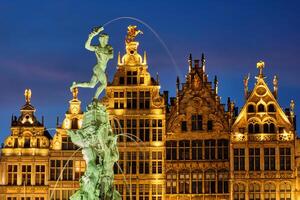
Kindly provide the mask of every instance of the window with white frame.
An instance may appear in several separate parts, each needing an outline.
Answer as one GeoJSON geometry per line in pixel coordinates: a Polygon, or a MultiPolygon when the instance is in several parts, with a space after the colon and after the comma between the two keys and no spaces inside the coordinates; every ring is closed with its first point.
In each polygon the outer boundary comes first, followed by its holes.
{"type": "Polygon", "coordinates": [[[31,185],[31,181],[32,167],[31,165],[22,165],[22,183],[25,185],[31,185]]]}
{"type": "Polygon", "coordinates": [[[35,168],[35,184],[38,185],[45,185],[45,165],[36,165],[35,168]]]}
{"type": "Polygon", "coordinates": [[[271,183],[268,183],[264,185],[264,200],[276,200],[276,188],[275,184],[271,183]]]}
{"type": "Polygon", "coordinates": [[[203,193],[203,179],[202,181],[203,177],[203,173],[200,171],[193,171],[192,174],[192,194],[199,194],[203,193]]]}
{"type": "Polygon", "coordinates": [[[258,200],[262,199],[260,197],[261,193],[260,189],[260,185],[256,183],[251,183],[249,186],[249,200],[258,200]]]}
{"type": "Polygon", "coordinates": [[[166,177],[167,177],[166,184],[166,193],[169,194],[176,194],[177,192],[177,173],[174,171],[168,171],[166,177]]]}
{"type": "Polygon", "coordinates": [[[152,119],[152,141],[162,141],[162,129],[163,131],[162,119],[152,119]]]}
{"type": "Polygon", "coordinates": [[[152,174],[161,174],[162,172],[162,152],[160,151],[153,151],[152,154],[152,160],[151,158],[152,164],[152,174]]]}
{"type": "Polygon", "coordinates": [[[17,185],[17,181],[18,169],[18,165],[8,165],[8,171],[7,169],[8,175],[8,183],[6,184],[11,185],[17,185]]]}

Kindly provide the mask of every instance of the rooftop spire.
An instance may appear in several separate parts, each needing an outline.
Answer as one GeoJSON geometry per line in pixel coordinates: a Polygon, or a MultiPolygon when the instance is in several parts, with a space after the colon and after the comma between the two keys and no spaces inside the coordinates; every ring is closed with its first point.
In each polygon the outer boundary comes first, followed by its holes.
{"type": "Polygon", "coordinates": [[[31,94],[31,89],[25,89],[25,93],[24,94],[26,103],[29,104],[30,104],[31,98],[32,92],[31,94]]]}
{"type": "Polygon", "coordinates": [[[214,78],[214,85],[215,93],[217,96],[218,92],[218,80],[216,75],[214,78]]]}
{"type": "Polygon", "coordinates": [[[192,55],[190,52],[188,61],[189,65],[189,72],[191,72],[192,68],[192,55]]]}
{"type": "Polygon", "coordinates": [[[205,71],[205,61],[206,63],[204,53],[202,53],[201,62],[202,67],[203,71],[204,73],[205,71]]]}
{"type": "Polygon", "coordinates": [[[176,81],[176,85],[177,93],[178,93],[180,85],[180,80],[178,75],[176,81]]]}
{"type": "Polygon", "coordinates": [[[248,95],[248,85],[250,77],[250,74],[248,74],[248,75],[244,77],[243,81],[244,85],[244,96],[247,101],[248,95]]]}
{"type": "Polygon", "coordinates": [[[147,55],[145,50],[144,53],[143,64],[145,64],[146,66],[147,62],[147,55]]]}
{"type": "Polygon", "coordinates": [[[273,81],[274,91],[274,95],[276,99],[278,95],[278,78],[275,74],[273,81]]]}
{"type": "Polygon", "coordinates": [[[121,59],[120,50],[118,53],[118,65],[121,65],[121,59]]]}

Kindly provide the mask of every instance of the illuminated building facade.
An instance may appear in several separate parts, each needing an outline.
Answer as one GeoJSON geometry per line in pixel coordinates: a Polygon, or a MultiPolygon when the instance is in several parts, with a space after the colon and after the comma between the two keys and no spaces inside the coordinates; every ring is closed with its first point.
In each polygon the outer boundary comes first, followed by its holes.
{"type": "MultiPolygon", "coordinates": [[[[107,106],[112,126],[119,139],[120,158],[118,164],[114,166],[116,187],[124,199],[129,200],[193,199],[208,200],[292,200],[300,199],[299,193],[300,181],[298,175],[300,168],[300,143],[296,135],[294,102],[292,101],[289,109],[282,110],[277,101],[278,91],[278,82],[276,76],[273,81],[274,87],[273,92],[268,88],[263,73],[264,62],[258,63],[259,73],[253,90],[248,92],[248,78],[244,79],[246,102],[239,114],[229,98],[226,106],[222,104],[218,92],[218,82],[217,77],[210,83],[205,71],[206,65],[204,55],[200,61],[190,58],[185,83],[181,84],[178,77],[176,85],[176,98],[171,98],[168,106],[168,92],[161,95],[158,77],[153,79],[148,71],[146,52],[142,57],[138,52],[138,42],[134,41],[125,44],[125,55],[118,54],[117,70],[111,83],[107,85],[106,94],[101,101],[107,106]]],[[[31,90],[25,90],[25,104],[21,109],[20,117],[13,116],[11,123],[11,134],[7,137],[1,150],[0,165],[0,200],[35,200],[60,199],[67,200],[79,187],[79,179],[85,170],[85,163],[80,150],[70,141],[67,131],[81,128],[83,115],[77,89],[75,89],[64,119],[61,125],[58,124],[53,139],[41,121],[36,120],[34,107],[31,103],[31,90]]]]}
{"type": "Polygon", "coordinates": [[[299,155],[296,154],[296,148],[300,148],[296,145],[296,141],[294,104],[291,100],[290,108],[283,110],[278,103],[278,79],[274,75],[273,83],[274,87],[272,92],[265,82],[266,77],[263,75],[264,62],[261,61],[256,64],[259,71],[256,77],[256,82],[252,91],[248,91],[248,83],[249,77],[245,77],[244,84],[245,103],[231,128],[230,163],[231,189],[231,199],[237,200],[240,199],[247,199],[251,200],[259,199],[272,200],[278,199],[283,200],[300,199],[298,195],[299,187],[297,180],[297,171],[296,160],[299,155]]]}
{"type": "Polygon", "coordinates": [[[234,106],[229,100],[228,105],[229,112],[225,111],[225,106],[220,103],[220,98],[218,95],[218,81],[216,76],[213,83],[208,81],[208,77],[205,71],[205,62],[204,55],[202,55],[201,64],[198,59],[193,61],[190,54],[189,63],[189,71],[186,77],[186,82],[182,85],[177,77],[177,83],[176,98],[171,99],[171,103],[170,112],[167,119],[166,158],[166,199],[229,199],[229,144],[230,132],[229,125],[232,120],[234,106]]]}
{"type": "Polygon", "coordinates": [[[102,101],[107,106],[111,119],[113,129],[119,134],[118,144],[120,155],[118,165],[115,165],[115,182],[117,189],[123,197],[123,199],[129,200],[133,199],[148,200],[146,199],[158,200],[163,199],[165,178],[164,162],[165,124],[165,106],[164,99],[160,94],[160,86],[158,80],[153,79],[148,71],[147,58],[145,51],[143,57],[138,53],[138,47],[139,43],[137,41],[125,42],[126,52],[121,58],[120,52],[118,55],[118,61],[117,70],[111,83],[107,85],[106,94],[102,101]]]}
{"type": "Polygon", "coordinates": [[[35,109],[31,102],[31,91],[26,89],[25,94],[26,104],[20,108],[21,113],[19,117],[12,116],[11,123],[11,135],[7,137],[1,150],[0,171],[0,199],[15,200],[21,199],[24,200],[30,199],[41,200],[45,199],[48,195],[48,186],[49,175],[48,171],[49,167],[48,159],[50,154],[50,144],[52,137],[43,125],[43,119],[40,123],[35,116],[35,109]],[[27,198],[23,198],[25,193],[27,198]]]}

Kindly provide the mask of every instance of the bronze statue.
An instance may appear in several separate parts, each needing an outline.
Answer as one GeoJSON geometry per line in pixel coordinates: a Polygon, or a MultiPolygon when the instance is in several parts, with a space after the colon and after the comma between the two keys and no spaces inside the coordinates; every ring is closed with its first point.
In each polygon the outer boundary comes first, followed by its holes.
{"type": "Polygon", "coordinates": [[[103,33],[99,35],[99,45],[91,45],[91,42],[94,37],[104,30],[104,28],[102,27],[98,27],[93,29],[93,30],[89,35],[88,39],[85,44],[85,47],[87,50],[95,52],[97,60],[97,64],[94,66],[93,70],[93,74],[91,79],[89,82],[85,82],[79,83],[73,82],[72,86],[70,88],[71,91],[73,91],[73,88],[79,87],[88,88],[94,88],[98,82],[101,85],[98,87],[94,96],[94,99],[98,99],[98,98],[102,91],[106,88],[107,84],[107,80],[105,72],[107,65],[108,61],[113,58],[113,50],[112,46],[108,45],[108,41],[109,37],[108,35],[103,33]]]}

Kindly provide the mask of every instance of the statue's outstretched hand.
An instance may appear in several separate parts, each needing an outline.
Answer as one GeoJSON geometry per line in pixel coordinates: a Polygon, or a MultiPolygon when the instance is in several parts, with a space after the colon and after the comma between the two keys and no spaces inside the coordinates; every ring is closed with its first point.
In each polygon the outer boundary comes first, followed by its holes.
{"type": "Polygon", "coordinates": [[[90,36],[94,36],[98,34],[105,29],[103,28],[105,27],[99,26],[101,27],[97,27],[93,28],[92,33],[91,31],[90,36]]]}

